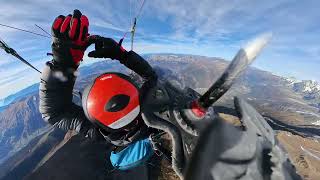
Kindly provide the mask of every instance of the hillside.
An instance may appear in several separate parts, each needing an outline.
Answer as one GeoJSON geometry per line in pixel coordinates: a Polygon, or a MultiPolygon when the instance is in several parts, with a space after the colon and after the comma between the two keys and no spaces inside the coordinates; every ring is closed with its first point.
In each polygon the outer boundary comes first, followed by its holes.
{"type": "Polygon", "coordinates": [[[26,145],[32,138],[38,135],[46,129],[45,126],[48,124],[43,121],[38,110],[38,103],[39,99],[37,93],[32,93],[32,94],[14,103],[9,105],[4,111],[0,112],[0,158],[0,162],[8,156],[12,155],[15,152],[26,145]]]}
{"type": "MultiPolygon", "coordinates": [[[[262,115],[274,120],[276,123],[275,127],[285,126],[288,130],[293,127],[296,134],[303,139],[313,139],[316,134],[311,132],[320,132],[319,127],[314,125],[319,121],[320,114],[319,107],[314,104],[320,103],[320,100],[317,95],[317,84],[294,81],[290,79],[274,75],[271,73],[254,68],[250,68],[234,85],[226,95],[215,104],[216,111],[224,110],[223,113],[232,114],[233,103],[233,96],[237,95],[246,99],[258,109],[262,115]],[[310,131],[309,135],[305,137],[305,131],[310,131]],[[306,85],[299,85],[302,83],[306,85]]],[[[183,55],[149,55],[145,56],[155,69],[161,78],[169,81],[176,86],[182,87],[190,87],[202,93],[215,81],[227,66],[228,62],[218,58],[211,58],[199,56],[183,55]]],[[[9,105],[4,111],[0,113],[0,152],[2,157],[14,154],[16,150],[22,147],[34,137],[40,133],[40,129],[45,127],[46,123],[42,120],[37,108],[38,106],[38,97],[36,93],[28,96],[9,105]]],[[[39,164],[41,159],[41,165],[38,170],[32,177],[43,177],[50,168],[56,167],[57,172],[61,167],[68,168],[75,162],[67,157],[66,153],[71,153],[81,145],[83,152],[92,153],[97,150],[99,146],[90,148],[88,144],[82,146],[79,137],[75,137],[55,151],[46,149],[51,152],[51,156],[45,158],[39,158],[39,164]],[[65,166],[59,167],[58,162],[65,161],[65,166]]],[[[116,61],[102,61],[91,65],[81,68],[79,77],[76,83],[76,89],[81,91],[88,83],[101,73],[111,71],[117,71],[129,73],[127,69],[116,61]]],[[[92,160],[89,155],[89,159],[83,158],[78,161],[80,171],[84,167],[82,163],[86,164],[92,160]]],[[[311,162],[306,170],[302,171],[306,174],[310,173],[314,167],[312,163],[311,162]]],[[[291,148],[287,148],[292,157],[300,156],[299,152],[293,152],[291,148]]],[[[281,141],[284,145],[289,147],[290,141],[281,141]]],[[[310,142],[315,146],[319,147],[315,140],[310,142]]],[[[15,170],[18,166],[15,164],[9,168],[15,170]]],[[[54,176],[53,179],[63,179],[63,177],[54,176]]],[[[70,170],[69,179],[72,175],[72,172],[76,172],[70,170]]],[[[19,158],[19,152],[13,158],[19,158]]],[[[75,102],[80,103],[79,99],[75,98],[75,102]]],[[[311,177],[317,177],[317,171],[315,171],[316,175],[311,177]]],[[[20,171],[13,171],[16,173],[20,171]]]]}
{"type": "Polygon", "coordinates": [[[2,108],[1,107],[4,107],[15,101],[17,101],[32,93],[37,92],[39,88],[39,84],[34,84],[14,94],[8,96],[2,99],[0,99],[0,108],[0,112],[4,109],[2,108]]]}

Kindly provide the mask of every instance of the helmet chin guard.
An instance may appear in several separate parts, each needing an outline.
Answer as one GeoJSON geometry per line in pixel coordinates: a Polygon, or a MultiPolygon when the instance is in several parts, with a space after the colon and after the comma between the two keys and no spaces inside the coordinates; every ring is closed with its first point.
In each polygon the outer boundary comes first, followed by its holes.
{"type": "Polygon", "coordinates": [[[98,77],[89,85],[85,89],[83,93],[82,103],[84,111],[88,119],[93,123],[99,127],[107,131],[115,131],[124,129],[128,125],[135,120],[140,113],[140,109],[139,90],[132,80],[126,75],[119,73],[115,73],[112,72],[103,74],[98,77]]]}

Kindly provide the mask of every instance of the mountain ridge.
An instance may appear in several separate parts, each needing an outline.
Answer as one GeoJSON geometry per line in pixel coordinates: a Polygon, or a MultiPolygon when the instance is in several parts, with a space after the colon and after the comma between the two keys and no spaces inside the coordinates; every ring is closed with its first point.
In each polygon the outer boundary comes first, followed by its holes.
{"type": "Polygon", "coordinates": [[[7,106],[11,103],[18,100],[23,98],[31,93],[36,92],[39,88],[39,83],[35,83],[15,93],[5,97],[1,99],[0,98],[0,108],[0,112],[5,109],[6,105],[7,106]],[[1,107],[5,107],[3,108],[1,108],[1,107]]]}
{"type": "MultiPolygon", "coordinates": [[[[287,82],[288,86],[292,86],[295,91],[304,95],[306,99],[317,99],[314,101],[319,101],[319,103],[316,103],[313,105],[320,108],[320,87],[320,83],[314,80],[298,80],[294,77],[287,77],[274,74],[271,72],[255,67],[251,66],[250,69],[257,69],[257,70],[272,74],[272,75],[277,76],[287,82]]],[[[186,57],[188,62],[193,62],[198,61],[200,57],[205,60],[214,60],[223,61],[227,63],[231,61],[229,61],[218,57],[210,57],[198,55],[184,54],[162,53],[151,53],[141,55],[148,60],[155,61],[167,61],[182,62],[186,62],[186,57]]],[[[0,112],[4,110],[9,104],[22,98],[26,96],[30,93],[36,92],[39,87],[39,83],[35,83],[22,89],[15,93],[7,96],[0,99],[0,112]]],[[[80,67],[80,71],[89,67],[96,64],[105,63],[105,61],[100,61],[102,62],[97,62],[90,65],[84,67],[80,67]]]]}
{"type": "MultiPolygon", "coordinates": [[[[262,115],[271,117],[287,124],[300,127],[317,125],[320,116],[318,107],[313,106],[313,102],[304,98],[304,94],[295,91],[289,81],[282,77],[273,74],[267,71],[260,70],[254,67],[250,67],[235,83],[227,93],[217,102],[216,106],[233,107],[233,96],[240,96],[250,102],[262,115]]],[[[154,55],[147,58],[148,62],[155,68],[160,78],[170,81],[171,83],[180,87],[188,87],[196,89],[199,93],[203,93],[221,74],[228,65],[229,61],[207,57],[186,55],[182,56],[170,55],[166,60],[165,55],[154,55]]],[[[4,151],[1,155],[10,154],[14,146],[25,137],[22,135],[30,136],[30,132],[36,132],[38,128],[43,127],[48,124],[42,120],[41,115],[38,111],[38,96],[36,92],[26,97],[11,104],[4,111],[0,113],[0,142],[1,148],[6,147],[6,149],[0,149],[4,151]],[[30,117],[22,121],[20,117],[30,117]],[[14,116],[18,114],[25,116],[14,116]],[[28,114],[33,116],[26,116],[28,114]]],[[[91,81],[102,73],[106,72],[115,71],[130,74],[127,68],[126,68],[117,61],[108,60],[95,63],[89,66],[86,66],[79,69],[79,77],[76,82],[75,89],[80,91],[91,81]]],[[[75,101],[81,106],[80,100],[75,101]]]]}

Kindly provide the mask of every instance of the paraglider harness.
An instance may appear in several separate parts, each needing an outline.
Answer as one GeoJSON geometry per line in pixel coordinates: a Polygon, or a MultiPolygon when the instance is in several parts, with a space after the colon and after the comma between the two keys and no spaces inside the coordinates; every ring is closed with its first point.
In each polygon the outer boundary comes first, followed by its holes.
{"type": "Polygon", "coordinates": [[[129,135],[130,133],[126,134],[118,139],[114,140],[107,135],[105,135],[100,129],[99,131],[106,141],[113,145],[112,151],[110,155],[110,161],[114,168],[114,169],[109,172],[112,172],[115,170],[127,170],[141,165],[147,163],[151,159],[153,155],[162,156],[170,162],[171,160],[171,152],[162,146],[161,137],[167,133],[151,128],[145,128],[143,127],[135,132],[130,137],[129,135]]]}
{"type": "MultiPolygon", "coordinates": [[[[257,56],[266,44],[269,38],[262,38],[255,41],[245,48],[239,51],[223,74],[220,77],[202,96],[190,88],[182,90],[165,83],[164,97],[158,98],[150,98],[150,111],[145,111],[142,115],[144,122],[150,127],[161,130],[159,133],[151,134],[145,138],[128,141],[126,145],[120,146],[115,146],[110,157],[113,161],[113,166],[117,169],[126,169],[135,167],[147,161],[154,153],[169,160],[171,159],[173,168],[180,178],[189,179],[203,179],[205,173],[215,174],[219,178],[225,176],[219,176],[219,168],[215,168],[216,172],[212,170],[220,164],[217,160],[221,160],[219,154],[212,154],[211,151],[207,151],[213,158],[204,157],[204,150],[216,150],[215,138],[221,138],[212,129],[218,124],[223,124],[219,119],[212,116],[210,112],[210,106],[213,104],[229,90],[233,83],[257,56]],[[173,144],[172,153],[164,148],[160,141],[160,137],[166,133],[170,134],[173,144]],[[165,111],[170,115],[163,118],[158,115],[165,111]],[[200,138],[202,141],[198,147],[194,147],[200,138]],[[199,138],[200,132],[207,137],[199,138]],[[203,163],[204,158],[212,162],[203,163]],[[213,122],[215,118],[218,122],[213,122]],[[190,158],[192,154],[195,158],[190,158]],[[166,106],[166,110],[162,109],[166,106]]],[[[275,138],[271,127],[267,125],[262,116],[246,103],[243,100],[235,99],[235,106],[239,111],[246,128],[242,131],[243,141],[248,143],[253,142],[260,147],[260,151],[264,152],[266,142],[274,148],[270,160],[276,159],[278,162],[271,162],[278,166],[279,169],[275,169],[275,174],[285,175],[285,177],[295,173],[294,170],[288,172],[289,167],[286,163],[287,159],[283,157],[282,152],[275,142],[275,138]],[[261,137],[267,141],[260,142],[261,137]],[[286,164],[285,168],[279,168],[286,164]],[[246,140],[250,137],[254,139],[246,140]]],[[[232,156],[239,154],[229,152],[238,152],[239,149],[243,149],[250,147],[244,143],[239,143],[233,147],[236,151],[229,151],[228,163],[241,166],[241,170],[248,172],[256,171],[258,175],[257,162],[246,159],[241,163],[248,164],[244,170],[239,162],[233,160],[240,158],[232,156]],[[255,165],[249,167],[250,163],[255,165]],[[251,167],[250,171],[246,170],[251,167]]],[[[42,73],[18,54],[14,49],[10,47],[0,38],[0,48],[18,59],[39,73],[42,73]]],[[[133,43],[137,21],[145,1],[143,0],[138,13],[134,20],[130,31],[126,32],[119,42],[120,46],[121,45],[127,33],[131,33],[131,51],[133,48],[133,43]]],[[[22,31],[50,39],[50,33],[49,36],[2,24],[0,26],[22,31]]],[[[227,146],[233,143],[234,136],[228,139],[226,135],[223,140],[227,143],[221,144],[227,146]]],[[[225,132],[234,132],[239,134],[239,129],[232,128],[225,132]]],[[[232,171],[227,174],[236,174],[236,177],[240,177],[237,171],[232,171]]],[[[242,178],[245,173],[239,171],[242,178]]],[[[108,139],[113,144],[118,142],[108,139]]],[[[155,93],[160,87],[155,87],[155,93]]],[[[218,133],[223,128],[216,129],[218,133]]],[[[241,157],[240,161],[247,157],[241,157]]],[[[284,178],[287,179],[295,179],[297,178],[284,178]]],[[[271,175],[267,173],[267,178],[271,175]]],[[[39,29],[44,30],[36,25],[39,29]]],[[[262,158],[254,158],[258,160],[262,158]]]]}

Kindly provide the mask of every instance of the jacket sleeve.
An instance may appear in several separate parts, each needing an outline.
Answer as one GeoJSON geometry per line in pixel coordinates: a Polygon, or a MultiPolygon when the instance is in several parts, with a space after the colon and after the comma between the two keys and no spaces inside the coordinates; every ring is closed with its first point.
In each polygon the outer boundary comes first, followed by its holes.
{"type": "Polygon", "coordinates": [[[124,59],[126,60],[121,60],[120,63],[121,63],[127,67],[132,70],[143,78],[147,81],[152,80],[156,80],[157,78],[157,76],[155,72],[146,60],[139,55],[133,51],[129,51],[127,54],[127,58],[124,59]]]}
{"type": "Polygon", "coordinates": [[[119,62],[121,63],[127,67],[132,70],[144,79],[145,81],[140,90],[142,95],[144,96],[146,94],[145,92],[147,91],[157,83],[157,78],[158,78],[156,73],[147,61],[139,55],[133,51],[129,51],[126,59],[119,62]]]}
{"type": "Polygon", "coordinates": [[[41,114],[44,120],[57,127],[64,130],[75,130],[79,133],[87,134],[88,130],[93,128],[93,124],[87,119],[82,108],[83,107],[78,106],[72,102],[73,94],[73,88],[76,78],[74,75],[74,70],[67,70],[61,69],[52,62],[47,62],[45,67],[42,73],[39,91],[39,95],[40,99],[39,108],[41,114]]]}
{"type": "MultiPolygon", "coordinates": [[[[87,119],[82,108],[83,107],[78,106],[72,102],[72,94],[74,85],[76,78],[74,74],[74,70],[61,69],[60,67],[56,65],[52,62],[48,62],[45,67],[42,73],[39,91],[40,102],[39,107],[40,112],[44,120],[57,127],[64,130],[75,130],[80,133],[85,134],[95,128],[92,123],[87,119]]],[[[142,77],[145,81],[141,89],[142,93],[146,91],[152,86],[156,83],[157,77],[156,73],[153,70],[149,63],[140,56],[131,50],[127,55],[127,58],[123,61],[119,61],[124,65],[135,72],[142,77]]]]}

